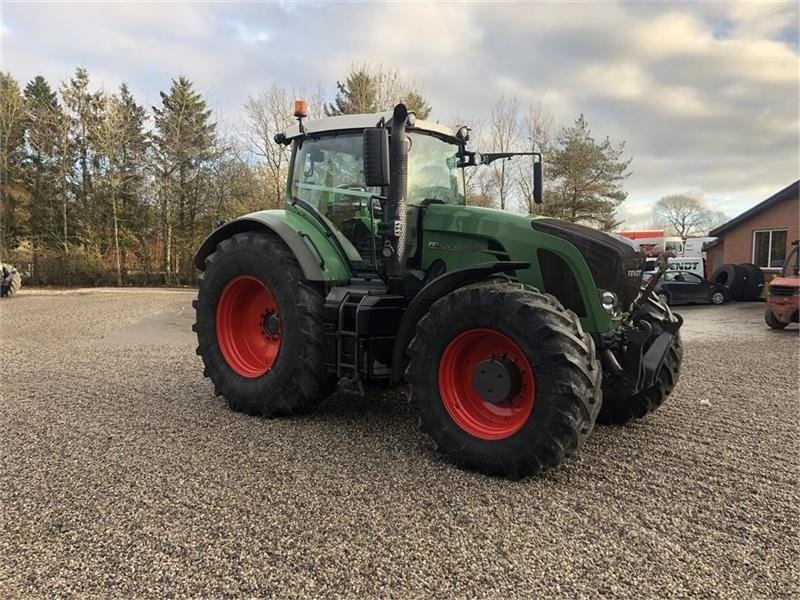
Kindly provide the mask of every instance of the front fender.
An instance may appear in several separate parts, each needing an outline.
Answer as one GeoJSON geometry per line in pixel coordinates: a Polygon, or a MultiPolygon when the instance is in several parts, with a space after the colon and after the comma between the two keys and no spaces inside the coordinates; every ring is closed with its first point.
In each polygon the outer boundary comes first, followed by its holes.
{"type": "Polygon", "coordinates": [[[407,361],[406,350],[414,335],[416,325],[436,301],[456,289],[482,280],[497,273],[508,273],[526,269],[531,265],[526,262],[504,261],[497,261],[472,265],[447,272],[437,277],[420,290],[407,307],[400,322],[395,340],[392,358],[392,383],[402,382],[407,361]]]}
{"type": "Polygon", "coordinates": [[[306,280],[333,283],[341,283],[349,280],[350,272],[331,243],[320,230],[298,215],[282,210],[269,210],[248,214],[228,222],[213,231],[203,242],[195,255],[194,264],[201,271],[205,270],[205,260],[216,248],[220,242],[238,233],[249,231],[269,231],[279,236],[292,252],[299,264],[306,280]]]}

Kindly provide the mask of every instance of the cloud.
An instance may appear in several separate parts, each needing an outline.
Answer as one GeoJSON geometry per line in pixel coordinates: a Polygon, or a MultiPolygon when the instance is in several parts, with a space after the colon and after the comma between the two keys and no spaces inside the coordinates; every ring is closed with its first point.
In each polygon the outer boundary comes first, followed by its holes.
{"type": "Polygon", "coordinates": [[[734,215],[798,177],[798,103],[798,8],[796,3],[706,3],[673,5],[648,3],[524,4],[337,4],[273,4],[136,4],[4,5],[2,32],[4,68],[23,82],[42,72],[53,84],[69,77],[78,63],[87,67],[94,80],[111,89],[125,80],[148,106],[158,101],[158,92],[180,73],[192,78],[211,106],[235,122],[247,97],[275,82],[291,89],[322,87],[330,92],[352,62],[367,61],[394,68],[421,85],[434,107],[434,117],[448,123],[457,115],[483,120],[500,94],[515,95],[523,105],[542,103],[560,123],[569,123],[578,113],[585,113],[597,137],[625,140],[627,153],[634,158],[624,214],[640,220],[661,195],[689,190],[703,194],[718,207],[734,215]]]}

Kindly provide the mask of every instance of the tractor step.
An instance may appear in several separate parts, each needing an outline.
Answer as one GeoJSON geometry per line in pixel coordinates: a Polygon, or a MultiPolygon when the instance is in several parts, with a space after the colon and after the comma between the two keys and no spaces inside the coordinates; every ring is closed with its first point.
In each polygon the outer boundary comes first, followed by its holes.
{"type": "Polygon", "coordinates": [[[328,370],[347,382],[345,386],[361,390],[361,382],[372,383],[387,382],[390,377],[391,356],[396,332],[405,304],[404,297],[387,293],[386,286],[381,282],[361,282],[352,285],[333,288],[326,297],[324,330],[325,338],[325,357],[328,370]]]}

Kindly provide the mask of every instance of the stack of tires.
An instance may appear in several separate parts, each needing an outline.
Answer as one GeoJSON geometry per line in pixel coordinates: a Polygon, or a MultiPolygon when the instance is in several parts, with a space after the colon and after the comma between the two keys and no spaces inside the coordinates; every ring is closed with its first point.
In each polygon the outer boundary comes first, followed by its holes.
{"type": "Polygon", "coordinates": [[[21,277],[18,271],[11,265],[0,263],[0,298],[14,296],[21,286],[21,277]]]}
{"type": "Polygon", "coordinates": [[[736,301],[751,301],[759,299],[763,290],[764,278],[763,273],[760,268],[753,264],[745,263],[741,264],[726,264],[716,270],[712,277],[712,281],[725,286],[728,291],[728,299],[736,301]]]}

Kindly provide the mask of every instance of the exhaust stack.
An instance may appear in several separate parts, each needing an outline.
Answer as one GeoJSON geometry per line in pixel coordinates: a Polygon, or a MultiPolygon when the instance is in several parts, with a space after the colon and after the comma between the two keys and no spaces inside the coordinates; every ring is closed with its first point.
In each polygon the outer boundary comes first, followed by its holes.
{"type": "Polygon", "coordinates": [[[389,145],[390,167],[390,182],[387,196],[383,254],[387,282],[390,293],[403,294],[404,273],[406,262],[406,225],[407,215],[406,211],[408,168],[408,145],[406,137],[406,125],[414,125],[414,115],[408,111],[405,105],[401,103],[394,107],[391,125],[391,137],[389,145]]]}

